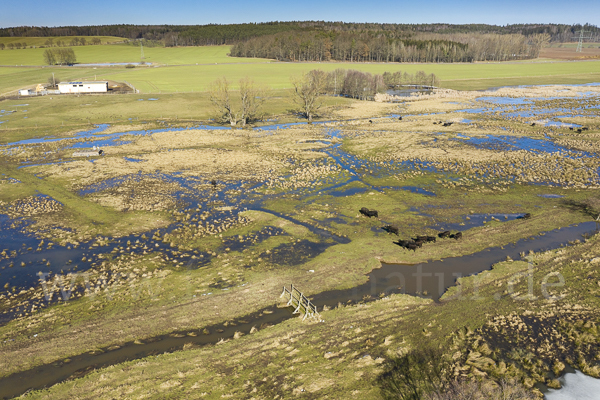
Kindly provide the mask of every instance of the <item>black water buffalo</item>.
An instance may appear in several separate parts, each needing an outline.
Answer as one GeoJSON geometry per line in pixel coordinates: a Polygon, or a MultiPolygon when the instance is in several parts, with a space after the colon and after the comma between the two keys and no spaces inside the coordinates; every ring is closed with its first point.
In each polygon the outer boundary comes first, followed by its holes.
{"type": "Polygon", "coordinates": [[[530,213],[526,213],[522,216],[517,217],[517,219],[529,219],[531,218],[531,214],[530,213]]]}
{"type": "Polygon", "coordinates": [[[399,228],[393,225],[387,225],[381,228],[389,233],[393,233],[397,235],[399,234],[399,228]]]}
{"type": "Polygon", "coordinates": [[[398,245],[406,249],[416,251],[417,248],[421,246],[415,242],[411,240],[400,240],[397,242],[393,242],[398,245]]]}
{"type": "Polygon", "coordinates": [[[375,210],[370,210],[364,207],[359,210],[359,212],[362,214],[368,217],[374,217],[378,218],[378,212],[375,210]]]}
{"type": "Polygon", "coordinates": [[[415,242],[411,240],[399,240],[393,244],[396,244],[406,249],[416,251],[417,248],[421,247],[422,243],[420,242],[415,242]]]}
{"type": "Polygon", "coordinates": [[[426,241],[429,242],[436,242],[436,237],[434,236],[426,236],[426,241]]]}
{"type": "Polygon", "coordinates": [[[104,154],[103,153],[103,150],[99,150],[98,153],[100,155],[104,154]]]}
{"type": "Polygon", "coordinates": [[[450,231],[443,231],[445,232],[438,233],[438,237],[441,238],[446,238],[450,236],[450,231]]]}
{"type": "Polygon", "coordinates": [[[454,234],[449,235],[451,236],[449,237],[457,240],[462,238],[462,232],[458,232],[454,234]]]}
{"type": "Polygon", "coordinates": [[[419,247],[421,247],[416,245],[418,244],[414,243],[408,243],[405,247],[406,249],[416,251],[417,247],[419,247]]]}
{"type": "Polygon", "coordinates": [[[403,118],[401,115],[398,119],[398,120],[402,120],[403,118]]]}

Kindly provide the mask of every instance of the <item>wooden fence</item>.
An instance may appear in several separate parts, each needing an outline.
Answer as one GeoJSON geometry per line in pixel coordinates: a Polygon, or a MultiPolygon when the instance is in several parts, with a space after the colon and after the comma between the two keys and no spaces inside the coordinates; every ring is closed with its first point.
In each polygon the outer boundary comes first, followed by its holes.
{"type": "Polygon", "coordinates": [[[296,288],[292,284],[290,289],[283,287],[283,291],[280,297],[284,297],[288,299],[287,306],[291,306],[295,308],[293,314],[296,314],[301,312],[304,314],[303,321],[308,318],[315,318],[320,319],[320,315],[317,310],[317,307],[305,296],[296,288]]]}

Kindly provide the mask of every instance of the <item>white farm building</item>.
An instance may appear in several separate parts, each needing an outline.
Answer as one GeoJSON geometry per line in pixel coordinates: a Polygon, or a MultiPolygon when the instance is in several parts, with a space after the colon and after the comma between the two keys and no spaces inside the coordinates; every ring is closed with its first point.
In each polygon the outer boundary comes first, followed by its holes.
{"type": "Polygon", "coordinates": [[[64,94],[75,93],[93,93],[108,92],[108,81],[79,81],[77,82],[62,82],[58,84],[58,88],[60,93],[64,94]]]}

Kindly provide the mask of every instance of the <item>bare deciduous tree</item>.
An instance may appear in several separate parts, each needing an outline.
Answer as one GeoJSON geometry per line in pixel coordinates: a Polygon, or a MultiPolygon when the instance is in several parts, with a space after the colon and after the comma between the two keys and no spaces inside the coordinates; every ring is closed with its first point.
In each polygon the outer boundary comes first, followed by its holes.
{"type": "Polygon", "coordinates": [[[226,78],[218,79],[210,85],[208,91],[210,100],[217,110],[220,120],[228,122],[233,126],[235,126],[237,122],[237,118],[233,109],[230,96],[229,84],[226,78]]]}
{"type": "Polygon", "coordinates": [[[246,77],[239,81],[240,88],[241,110],[240,119],[243,125],[254,119],[258,116],[259,110],[264,102],[264,89],[256,85],[253,80],[246,77]]]}
{"type": "Polygon", "coordinates": [[[217,80],[210,85],[208,89],[210,100],[215,107],[218,113],[218,120],[228,123],[232,126],[236,126],[239,122],[243,127],[249,122],[258,118],[260,108],[264,101],[264,97],[265,89],[258,86],[250,78],[244,78],[239,81],[239,88],[240,102],[232,100],[232,91],[229,83],[225,77],[217,80]]]}
{"type": "Polygon", "coordinates": [[[325,72],[318,70],[313,70],[297,78],[293,78],[291,79],[293,87],[293,99],[301,108],[301,112],[310,122],[315,114],[322,105],[320,98],[325,92],[327,84],[327,75],[325,72]]]}
{"type": "Polygon", "coordinates": [[[44,60],[46,64],[51,65],[57,64],[56,63],[56,58],[54,52],[50,49],[46,49],[43,54],[44,60]]]}

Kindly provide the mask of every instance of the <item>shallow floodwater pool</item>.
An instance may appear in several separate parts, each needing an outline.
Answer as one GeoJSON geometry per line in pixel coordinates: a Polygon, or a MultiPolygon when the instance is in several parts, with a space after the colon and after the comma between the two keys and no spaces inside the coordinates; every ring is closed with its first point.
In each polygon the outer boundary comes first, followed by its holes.
{"type": "Polygon", "coordinates": [[[600,399],[600,380],[586,375],[580,371],[577,370],[573,373],[568,373],[559,379],[563,387],[560,389],[549,389],[545,396],[546,400],[595,400],[600,399]]]}

